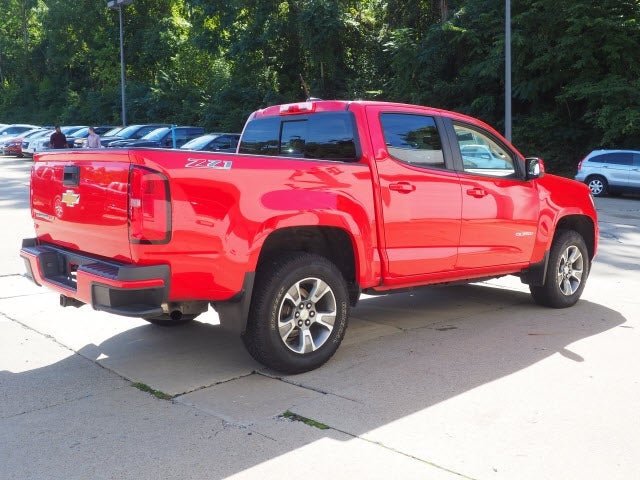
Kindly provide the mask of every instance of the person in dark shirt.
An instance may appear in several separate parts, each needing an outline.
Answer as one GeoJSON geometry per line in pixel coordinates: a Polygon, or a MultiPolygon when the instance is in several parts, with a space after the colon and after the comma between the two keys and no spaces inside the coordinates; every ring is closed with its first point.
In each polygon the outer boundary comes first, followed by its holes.
{"type": "Polygon", "coordinates": [[[55,131],[50,137],[50,148],[57,149],[63,148],[67,148],[67,143],[66,136],[61,131],[60,126],[55,126],[55,131]]]}

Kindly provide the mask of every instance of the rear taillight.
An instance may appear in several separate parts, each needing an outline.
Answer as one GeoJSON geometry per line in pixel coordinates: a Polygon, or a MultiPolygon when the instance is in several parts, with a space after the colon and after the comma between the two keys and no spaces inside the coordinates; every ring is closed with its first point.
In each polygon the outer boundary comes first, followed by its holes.
{"type": "Polygon", "coordinates": [[[577,170],[580,171],[583,163],[586,158],[585,156],[578,164],[577,170]]]}
{"type": "Polygon", "coordinates": [[[168,179],[161,173],[141,167],[133,166],[130,171],[129,204],[128,208],[129,222],[129,238],[131,243],[153,244],[166,243],[171,239],[171,210],[168,179]]]}

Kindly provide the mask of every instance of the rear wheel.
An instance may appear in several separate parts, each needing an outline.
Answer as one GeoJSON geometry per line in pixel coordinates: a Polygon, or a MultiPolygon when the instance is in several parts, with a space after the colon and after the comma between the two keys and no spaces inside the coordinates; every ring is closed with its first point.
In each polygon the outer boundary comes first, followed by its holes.
{"type": "Polygon", "coordinates": [[[536,286],[529,286],[532,296],[536,302],[541,305],[556,308],[564,308],[574,305],[582,294],[588,276],[590,264],[587,249],[583,238],[577,232],[566,230],[558,233],[552,244],[546,276],[544,285],[540,287],[536,286]]]}
{"type": "Polygon", "coordinates": [[[276,370],[287,373],[299,373],[315,369],[326,362],[336,351],[344,336],[349,316],[349,298],[346,283],[341,273],[333,263],[318,254],[294,253],[264,265],[259,271],[246,329],[243,340],[249,353],[259,362],[276,370]]]}
{"type": "Polygon", "coordinates": [[[592,194],[597,197],[606,195],[608,190],[608,183],[606,179],[601,176],[597,175],[589,178],[587,184],[592,194]]]}

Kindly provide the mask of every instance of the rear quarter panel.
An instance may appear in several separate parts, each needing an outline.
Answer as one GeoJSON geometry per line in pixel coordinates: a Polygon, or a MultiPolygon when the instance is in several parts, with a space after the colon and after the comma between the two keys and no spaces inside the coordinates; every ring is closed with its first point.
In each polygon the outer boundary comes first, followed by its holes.
{"type": "Polygon", "coordinates": [[[138,150],[130,152],[132,163],[143,165],[163,173],[170,178],[172,214],[172,240],[167,245],[132,245],[132,260],[136,263],[169,262],[172,270],[171,299],[203,298],[221,300],[228,299],[241,289],[245,273],[255,270],[261,248],[270,233],[280,228],[296,226],[331,226],[344,229],[351,237],[358,261],[357,268],[361,276],[370,277],[377,244],[375,228],[371,174],[367,165],[360,163],[349,163],[216,153],[138,150]]]}

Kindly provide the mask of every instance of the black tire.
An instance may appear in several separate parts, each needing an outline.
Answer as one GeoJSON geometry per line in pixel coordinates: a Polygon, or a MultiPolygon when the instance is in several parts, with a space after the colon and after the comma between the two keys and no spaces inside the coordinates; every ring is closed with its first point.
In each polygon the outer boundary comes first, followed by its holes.
{"type": "Polygon", "coordinates": [[[178,319],[173,319],[170,315],[167,314],[156,317],[143,319],[155,325],[166,327],[171,327],[176,326],[183,325],[192,321],[199,315],[197,314],[183,315],[178,319]]]}
{"type": "Polygon", "coordinates": [[[596,197],[606,196],[609,188],[607,180],[603,177],[599,175],[595,175],[588,178],[587,182],[586,182],[593,196],[596,197]]]}
{"type": "Polygon", "coordinates": [[[335,265],[322,256],[304,253],[294,253],[264,264],[258,272],[246,330],[242,338],[249,353],[259,362],[270,368],[285,373],[295,374],[313,370],[328,361],[338,349],[346,331],[349,314],[349,298],[345,280],[335,265]]]}
{"type": "Polygon", "coordinates": [[[535,302],[541,305],[554,308],[565,308],[574,305],[580,297],[584,289],[590,268],[590,262],[587,249],[583,237],[576,232],[571,230],[559,231],[554,241],[551,248],[544,286],[530,286],[530,291],[535,302]]]}

